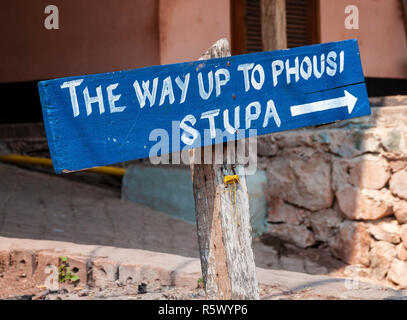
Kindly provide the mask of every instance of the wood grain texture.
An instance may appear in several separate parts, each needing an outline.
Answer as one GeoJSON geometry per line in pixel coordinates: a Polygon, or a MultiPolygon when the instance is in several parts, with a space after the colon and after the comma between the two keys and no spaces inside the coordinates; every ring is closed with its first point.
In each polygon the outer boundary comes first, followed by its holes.
{"type": "MultiPolygon", "coordinates": [[[[211,164],[196,164],[203,163],[204,150],[191,149],[190,156],[191,172],[195,202],[195,207],[202,272],[208,299],[259,299],[258,287],[254,257],[251,245],[252,243],[248,195],[243,165],[238,164],[233,167],[229,165],[211,164]],[[239,174],[240,182],[235,185],[224,186],[224,178],[225,174],[239,174]]],[[[203,54],[200,60],[230,56],[229,42],[225,39],[221,39],[210,48],[207,52],[203,54]]],[[[224,143],[224,157],[230,152],[224,143]]],[[[212,149],[212,160],[214,164],[215,153],[212,149]]]]}
{"type": "Polygon", "coordinates": [[[137,159],[177,152],[184,149],[191,149],[242,138],[336,121],[370,114],[370,110],[357,41],[347,40],[336,42],[290,49],[263,52],[130,70],[101,74],[79,76],[43,81],[38,84],[46,132],[54,168],[57,173],[72,171],[137,159]],[[357,98],[357,103],[351,114],[345,107],[293,116],[290,111],[291,106],[343,97],[345,90],[357,98]],[[218,134],[205,140],[205,129],[216,128],[223,132],[230,123],[226,118],[225,113],[229,114],[230,121],[237,111],[239,133],[227,136],[218,134]],[[181,127],[181,123],[195,129],[197,134],[190,144],[179,138],[187,132],[181,127]],[[168,137],[168,142],[156,153],[159,138],[168,137]],[[186,91],[182,91],[180,84],[190,78],[186,91]],[[213,114],[212,126],[206,117],[208,112],[213,114]],[[153,98],[146,98],[149,91],[156,92],[153,98]],[[275,106],[275,112],[270,112],[269,104],[275,106]],[[149,87],[143,91],[139,86],[149,87]],[[275,121],[277,113],[279,121],[275,121]]]}
{"type": "Polygon", "coordinates": [[[287,48],[287,39],[286,12],[286,0],[261,0],[261,9],[262,17],[261,15],[263,51],[267,51],[285,49],[287,48]]]}

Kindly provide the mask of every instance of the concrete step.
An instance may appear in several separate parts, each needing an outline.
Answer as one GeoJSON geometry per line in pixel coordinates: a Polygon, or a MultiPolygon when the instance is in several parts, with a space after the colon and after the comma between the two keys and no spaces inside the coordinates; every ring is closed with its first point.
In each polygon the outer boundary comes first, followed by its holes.
{"type": "MultiPolygon", "coordinates": [[[[14,294],[38,294],[42,289],[36,288],[47,283],[47,278],[54,276],[49,266],[57,266],[59,257],[63,256],[67,258],[71,270],[75,269],[80,278],[79,287],[95,287],[103,289],[120,285],[138,284],[143,282],[149,285],[156,284],[179,287],[186,290],[196,288],[198,280],[201,276],[199,259],[143,250],[118,248],[105,246],[81,245],[68,242],[9,238],[0,237],[0,297],[4,297],[14,294]]],[[[257,268],[257,275],[261,291],[261,299],[407,299],[407,292],[394,290],[389,288],[365,282],[333,277],[306,274],[288,271],[257,268]]]]}

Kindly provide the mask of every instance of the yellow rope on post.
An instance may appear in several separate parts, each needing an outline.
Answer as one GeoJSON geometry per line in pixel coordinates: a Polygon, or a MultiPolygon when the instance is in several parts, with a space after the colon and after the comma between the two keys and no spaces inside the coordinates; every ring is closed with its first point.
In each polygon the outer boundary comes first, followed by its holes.
{"type": "Polygon", "coordinates": [[[236,183],[239,183],[239,176],[237,175],[226,175],[224,178],[224,184],[228,186],[229,185],[232,187],[229,189],[230,199],[233,205],[233,215],[234,219],[237,223],[237,224],[240,228],[240,219],[237,214],[236,197],[236,183]],[[233,194],[233,201],[232,198],[232,192],[233,194]]]}

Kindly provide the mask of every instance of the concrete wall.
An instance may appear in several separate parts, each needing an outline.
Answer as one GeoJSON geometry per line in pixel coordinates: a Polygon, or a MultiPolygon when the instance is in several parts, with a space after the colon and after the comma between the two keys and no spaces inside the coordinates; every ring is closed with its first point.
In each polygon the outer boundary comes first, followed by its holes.
{"type": "Polygon", "coordinates": [[[327,42],[336,41],[353,38],[357,38],[359,42],[363,68],[365,76],[372,77],[407,78],[407,48],[406,37],[402,17],[402,13],[399,0],[356,0],[352,1],[342,0],[320,0],[321,42],[327,42]],[[344,13],[345,7],[350,4],[357,5],[359,13],[359,30],[349,30],[345,28],[344,23],[347,14],[344,13]]]}
{"type": "Polygon", "coordinates": [[[0,13],[0,25],[2,46],[0,52],[0,82],[8,82],[34,80],[92,73],[100,73],[159,64],[158,13],[158,0],[97,0],[75,1],[56,0],[51,2],[43,0],[30,1],[24,0],[2,1],[0,13]],[[47,16],[43,11],[48,4],[53,4],[59,7],[60,30],[47,30],[44,26],[44,21],[47,16]]]}
{"type": "MultiPolygon", "coordinates": [[[[185,221],[194,224],[196,223],[195,212],[195,207],[191,177],[189,168],[165,166],[166,167],[132,165],[128,167],[123,181],[122,192],[123,199],[129,200],[137,203],[141,203],[185,221]]],[[[266,218],[266,200],[264,191],[266,183],[266,177],[265,172],[259,170],[255,174],[246,177],[247,185],[249,193],[250,219],[252,227],[252,232],[254,236],[261,235],[265,229],[267,223],[266,218]]]]}
{"type": "Polygon", "coordinates": [[[160,37],[160,50],[161,64],[167,64],[180,62],[197,60],[211,45],[219,39],[226,37],[230,40],[230,0],[208,0],[204,1],[200,0],[160,0],[159,5],[160,37]]]}

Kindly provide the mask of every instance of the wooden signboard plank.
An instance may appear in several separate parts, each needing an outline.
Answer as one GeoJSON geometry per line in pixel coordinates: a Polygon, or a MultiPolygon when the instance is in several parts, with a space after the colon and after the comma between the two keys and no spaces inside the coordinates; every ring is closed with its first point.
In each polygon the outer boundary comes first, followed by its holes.
{"type": "Polygon", "coordinates": [[[46,131],[55,172],[66,172],[142,158],[150,157],[165,131],[170,137],[166,147],[161,148],[157,153],[162,154],[214,144],[219,142],[331,122],[370,114],[370,110],[359,53],[357,40],[342,41],[277,51],[265,52],[169,65],[159,66],[102,74],[78,76],[39,82],[39,89],[46,131]],[[215,129],[220,129],[223,135],[219,135],[215,129]]]}
{"type": "MultiPolygon", "coordinates": [[[[130,160],[166,154],[190,149],[190,161],[193,184],[202,269],[208,298],[258,299],[258,287],[251,243],[249,204],[243,164],[214,161],[217,153],[213,152],[210,164],[202,162],[203,152],[196,152],[202,147],[214,148],[213,145],[269,133],[331,122],[370,114],[370,108],[356,39],[286,50],[256,53],[231,57],[227,40],[221,39],[199,61],[116,72],[43,81],[38,84],[48,142],[56,173],[73,171],[130,160]]],[[[234,152],[225,148],[222,153],[234,152]]]]}

